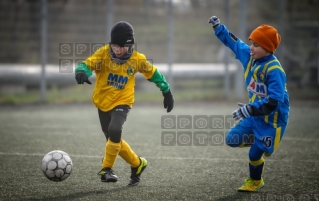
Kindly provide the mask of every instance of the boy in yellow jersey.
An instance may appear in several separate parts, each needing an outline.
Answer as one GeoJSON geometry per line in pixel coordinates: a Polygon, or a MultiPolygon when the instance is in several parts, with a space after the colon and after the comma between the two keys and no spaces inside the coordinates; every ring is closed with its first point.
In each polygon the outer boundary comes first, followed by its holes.
{"type": "Polygon", "coordinates": [[[92,75],[92,71],[95,71],[96,77],[95,87],[92,98],[93,102],[98,109],[98,113],[101,126],[106,138],[105,154],[102,163],[102,168],[99,174],[102,182],[116,182],[118,178],[114,173],[112,169],[119,154],[131,167],[131,174],[129,186],[136,186],[140,181],[140,176],[147,165],[147,159],[139,157],[121,137],[123,125],[134,102],[134,97],[135,75],[138,72],[143,74],[146,79],[154,83],[161,91],[164,97],[164,108],[169,112],[173,109],[174,103],[174,99],[169,86],[164,76],[148,61],[144,55],[134,50],[134,34],[133,27],[127,22],[121,21],[114,24],[111,31],[111,39],[110,43],[99,49],[91,56],[77,66],[74,74],[78,84],[91,83],[88,78],[92,75]]]}

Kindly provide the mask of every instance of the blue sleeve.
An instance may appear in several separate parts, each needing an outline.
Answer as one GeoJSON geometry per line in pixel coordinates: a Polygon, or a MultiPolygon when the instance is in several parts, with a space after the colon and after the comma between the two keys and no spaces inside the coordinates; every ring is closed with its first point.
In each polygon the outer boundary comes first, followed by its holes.
{"type": "Polygon", "coordinates": [[[223,44],[230,48],[235,54],[237,59],[241,62],[245,70],[250,59],[250,47],[245,43],[238,38],[233,34],[227,30],[226,26],[221,24],[215,31],[215,34],[223,44]]]}
{"type": "Polygon", "coordinates": [[[286,77],[283,71],[278,68],[276,68],[268,72],[266,72],[266,77],[268,84],[268,97],[269,97],[276,100],[280,102],[282,102],[284,101],[284,97],[286,84],[286,77]]]}

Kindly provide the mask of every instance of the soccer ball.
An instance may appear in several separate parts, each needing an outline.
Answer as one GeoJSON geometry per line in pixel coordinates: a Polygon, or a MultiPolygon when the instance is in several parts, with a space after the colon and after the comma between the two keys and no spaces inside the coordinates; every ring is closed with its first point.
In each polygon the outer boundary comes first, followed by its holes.
{"type": "Polygon", "coordinates": [[[46,154],[43,159],[41,167],[42,171],[47,178],[52,181],[59,182],[64,180],[68,178],[71,174],[73,165],[72,166],[72,161],[70,157],[67,153],[60,150],[55,150],[46,154]]]}

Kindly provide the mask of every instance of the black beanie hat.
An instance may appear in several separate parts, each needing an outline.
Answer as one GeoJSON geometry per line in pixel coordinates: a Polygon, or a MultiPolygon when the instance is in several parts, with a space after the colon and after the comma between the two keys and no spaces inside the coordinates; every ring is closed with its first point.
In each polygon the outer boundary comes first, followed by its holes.
{"type": "Polygon", "coordinates": [[[126,45],[130,45],[134,44],[134,31],[132,25],[127,22],[123,21],[118,21],[120,22],[115,23],[112,28],[111,31],[111,39],[110,43],[112,44],[116,44],[122,47],[123,47],[126,45]]]}

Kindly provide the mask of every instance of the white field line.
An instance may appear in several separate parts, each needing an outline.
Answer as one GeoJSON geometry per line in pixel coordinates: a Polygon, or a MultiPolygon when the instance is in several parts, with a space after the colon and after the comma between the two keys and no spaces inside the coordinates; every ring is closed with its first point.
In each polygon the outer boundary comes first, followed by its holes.
{"type": "MultiPolygon", "coordinates": [[[[150,157],[146,156],[144,157],[148,159],[163,160],[197,160],[216,161],[248,161],[248,159],[228,158],[207,158],[201,157],[201,158],[181,157],[150,157]]],[[[295,162],[302,163],[319,163],[319,160],[292,160],[280,159],[276,159],[266,158],[267,162],[286,162],[297,163],[295,162]]],[[[20,152],[10,153],[0,152],[0,155],[10,156],[40,156],[42,157],[46,154],[34,153],[18,153],[20,152]]],[[[104,156],[100,155],[74,155],[70,154],[71,157],[82,158],[101,158],[104,156]]]]}

